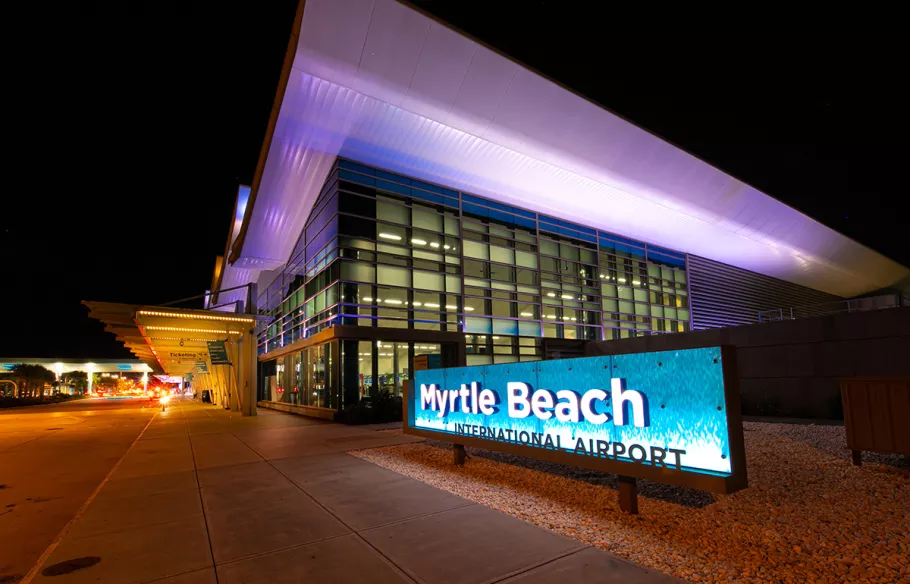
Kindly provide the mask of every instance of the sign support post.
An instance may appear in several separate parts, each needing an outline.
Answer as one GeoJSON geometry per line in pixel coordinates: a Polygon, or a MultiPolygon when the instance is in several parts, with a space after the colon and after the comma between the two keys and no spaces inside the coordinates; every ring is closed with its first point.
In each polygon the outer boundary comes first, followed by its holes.
{"type": "Polygon", "coordinates": [[[637,479],[633,477],[618,475],[618,486],[619,504],[621,511],[630,514],[638,514],[637,485],[637,479]]]}
{"type": "Polygon", "coordinates": [[[463,466],[465,462],[466,456],[465,449],[464,445],[455,443],[453,445],[454,465],[459,466],[463,466]]]}

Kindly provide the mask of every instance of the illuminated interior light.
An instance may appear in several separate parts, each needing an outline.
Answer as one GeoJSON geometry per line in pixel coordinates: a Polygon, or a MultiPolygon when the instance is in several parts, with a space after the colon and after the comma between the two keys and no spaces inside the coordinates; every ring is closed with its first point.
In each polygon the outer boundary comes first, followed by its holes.
{"type": "Polygon", "coordinates": [[[556,294],[552,292],[548,292],[547,295],[549,297],[555,297],[556,295],[556,294]]]}
{"type": "Polygon", "coordinates": [[[468,306],[466,306],[465,309],[465,311],[474,311],[474,307],[468,306]]]}
{"type": "Polygon", "coordinates": [[[640,285],[640,281],[636,280],[633,280],[632,284],[637,286],[640,285]]]}
{"type": "Polygon", "coordinates": [[[421,245],[425,245],[428,243],[424,240],[415,238],[412,238],[411,241],[412,244],[421,245]]]}
{"type": "Polygon", "coordinates": [[[449,250],[450,248],[450,246],[449,245],[445,245],[443,246],[445,250],[449,250]]]}
{"type": "Polygon", "coordinates": [[[416,302],[416,301],[412,303],[414,305],[412,306],[418,307],[422,306],[422,303],[420,302],[416,302]]]}
{"type": "Polygon", "coordinates": [[[394,234],[384,233],[380,233],[379,236],[381,238],[397,241],[400,241],[402,238],[399,236],[394,234]]]}
{"type": "Polygon", "coordinates": [[[550,314],[546,316],[546,318],[551,319],[556,319],[556,315],[554,314],[550,314]]]}
{"type": "Polygon", "coordinates": [[[448,310],[456,310],[457,308],[457,306],[453,305],[447,305],[444,307],[448,310]]]}
{"type": "Polygon", "coordinates": [[[435,242],[431,242],[429,245],[434,248],[438,248],[439,247],[439,243],[435,242]]]}
{"type": "Polygon", "coordinates": [[[562,295],[561,298],[564,299],[573,299],[573,296],[569,295],[562,295]]]}
{"type": "Polygon", "coordinates": [[[492,336],[492,337],[493,340],[497,340],[501,337],[497,336],[492,336]]]}
{"type": "Polygon", "coordinates": [[[625,283],[626,281],[626,279],[624,278],[619,278],[618,281],[622,283],[625,283]]]}
{"type": "Polygon", "coordinates": [[[377,303],[381,303],[382,301],[382,299],[380,298],[376,298],[375,301],[377,303]]]}
{"type": "Polygon", "coordinates": [[[386,299],[385,302],[389,304],[394,304],[399,305],[403,304],[401,300],[393,299],[386,299]]]}
{"type": "Polygon", "coordinates": [[[425,307],[434,308],[439,308],[440,306],[439,304],[433,303],[425,303],[424,305],[425,307]]]}
{"type": "Polygon", "coordinates": [[[533,315],[533,313],[529,312],[523,312],[519,314],[524,317],[532,317],[533,315]]]}
{"type": "Polygon", "coordinates": [[[363,300],[367,302],[371,302],[373,300],[372,297],[365,297],[363,300]]]}
{"type": "Polygon", "coordinates": [[[576,317],[571,317],[570,320],[572,321],[576,321],[576,317]]]}

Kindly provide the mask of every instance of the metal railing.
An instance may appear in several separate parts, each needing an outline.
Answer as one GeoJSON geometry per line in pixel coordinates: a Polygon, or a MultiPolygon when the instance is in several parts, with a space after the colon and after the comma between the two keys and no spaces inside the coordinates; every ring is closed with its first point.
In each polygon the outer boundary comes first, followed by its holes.
{"type": "Polygon", "coordinates": [[[766,310],[758,312],[758,323],[789,320],[845,313],[875,310],[900,307],[906,303],[900,294],[888,294],[877,296],[853,299],[820,304],[766,310]]]}

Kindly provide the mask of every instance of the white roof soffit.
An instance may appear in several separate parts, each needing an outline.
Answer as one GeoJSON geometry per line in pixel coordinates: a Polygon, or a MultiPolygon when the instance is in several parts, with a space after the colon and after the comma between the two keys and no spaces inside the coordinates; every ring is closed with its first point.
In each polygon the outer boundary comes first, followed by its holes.
{"type": "Polygon", "coordinates": [[[298,46],[242,249],[235,269],[275,269],[287,260],[335,157],[341,156],[666,247],[692,253],[838,295],[851,296],[888,286],[910,273],[908,269],[834,231],[685,152],[402,4],[389,0],[306,0],[298,46]]]}

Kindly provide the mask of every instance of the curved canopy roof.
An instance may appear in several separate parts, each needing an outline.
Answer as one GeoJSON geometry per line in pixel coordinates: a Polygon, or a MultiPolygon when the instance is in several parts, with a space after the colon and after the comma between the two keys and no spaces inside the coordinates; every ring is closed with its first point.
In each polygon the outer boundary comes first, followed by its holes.
{"type": "Polygon", "coordinates": [[[224,288],[258,277],[259,271],[279,269],[287,259],[336,156],[341,156],[652,243],[701,256],[838,295],[852,296],[892,285],[910,270],[863,246],[528,69],[407,6],[391,0],[305,0],[300,26],[285,64],[286,89],[279,96],[240,234],[233,243],[224,288]]]}

